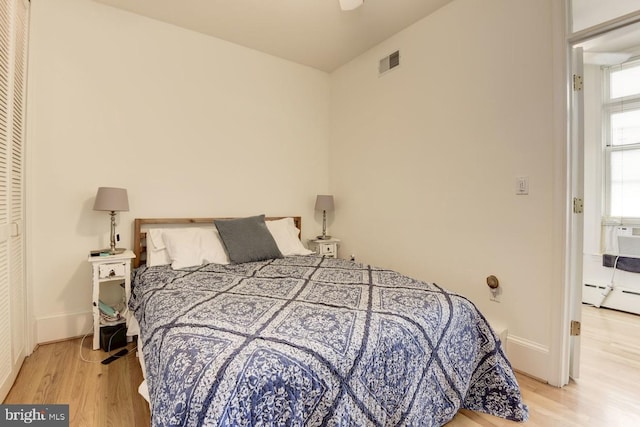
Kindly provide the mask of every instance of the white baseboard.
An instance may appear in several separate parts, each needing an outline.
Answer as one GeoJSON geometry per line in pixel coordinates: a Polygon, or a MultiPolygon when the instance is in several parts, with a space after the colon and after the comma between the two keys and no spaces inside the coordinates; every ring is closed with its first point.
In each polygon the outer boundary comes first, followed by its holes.
{"type": "Polygon", "coordinates": [[[506,344],[508,340],[508,330],[506,326],[494,320],[487,318],[488,321],[491,327],[500,339],[502,348],[505,353],[508,357],[507,348],[506,344]]]}
{"type": "Polygon", "coordinates": [[[507,351],[508,357],[514,369],[528,375],[546,382],[548,382],[549,376],[550,356],[548,347],[517,336],[509,335],[507,341],[507,351]]]}
{"type": "Polygon", "coordinates": [[[36,318],[36,342],[39,344],[53,341],[57,341],[75,337],[82,336],[88,333],[92,332],[93,322],[92,311],[36,318]]]}

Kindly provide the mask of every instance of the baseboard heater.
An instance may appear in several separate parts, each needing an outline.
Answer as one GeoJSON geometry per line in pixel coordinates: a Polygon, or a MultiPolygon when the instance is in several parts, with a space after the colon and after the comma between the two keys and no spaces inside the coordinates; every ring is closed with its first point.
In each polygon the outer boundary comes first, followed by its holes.
{"type": "Polygon", "coordinates": [[[607,286],[599,284],[587,283],[583,283],[582,294],[582,302],[594,306],[607,308],[640,315],[640,290],[626,288],[621,286],[616,286],[607,292],[607,286]]]}
{"type": "MultiPolygon", "coordinates": [[[[640,296],[640,292],[636,292],[628,290],[622,289],[621,288],[620,292],[625,294],[629,294],[633,295],[640,296]]],[[[603,290],[607,287],[603,286],[602,286],[590,284],[585,283],[584,285],[585,287],[594,288],[598,289],[603,290]]]]}

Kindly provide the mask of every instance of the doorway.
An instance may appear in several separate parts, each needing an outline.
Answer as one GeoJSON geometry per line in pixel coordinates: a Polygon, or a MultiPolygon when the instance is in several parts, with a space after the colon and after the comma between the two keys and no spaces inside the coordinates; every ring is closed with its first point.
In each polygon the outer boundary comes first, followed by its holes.
{"type": "MultiPolygon", "coordinates": [[[[635,185],[630,178],[640,169],[640,84],[636,90],[632,86],[640,81],[640,76],[627,82],[628,91],[619,92],[621,77],[626,74],[640,73],[640,22],[622,25],[575,42],[572,47],[583,49],[583,109],[582,121],[584,168],[582,179],[584,195],[584,223],[580,235],[583,245],[581,264],[582,279],[577,294],[585,304],[640,314],[640,273],[633,273],[619,269],[620,251],[617,237],[622,233],[628,233],[631,237],[640,232],[640,213],[620,209],[620,201],[627,197],[625,208],[632,206],[631,199],[619,189],[627,179],[626,190],[635,185]]],[[[579,363],[579,356],[571,360],[579,363]]]]}
{"type": "Polygon", "coordinates": [[[583,277],[582,301],[597,307],[601,306],[640,314],[640,274],[632,272],[634,259],[621,259],[616,256],[620,254],[634,255],[629,249],[619,247],[619,238],[627,246],[627,242],[640,245],[640,185],[637,181],[640,169],[640,24],[634,24],[604,34],[577,45],[584,50],[584,190],[583,277]]]}

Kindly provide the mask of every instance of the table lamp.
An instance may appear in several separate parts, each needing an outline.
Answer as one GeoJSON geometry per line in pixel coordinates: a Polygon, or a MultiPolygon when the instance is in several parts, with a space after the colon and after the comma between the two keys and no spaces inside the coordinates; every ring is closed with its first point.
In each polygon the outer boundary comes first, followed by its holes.
{"type": "Polygon", "coordinates": [[[316,237],[321,240],[326,240],[332,237],[326,235],[326,215],[327,211],[334,211],[334,200],[332,195],[317,195],[316,203],[315,206],[315,210],[323,211],[323,224],[322,235],[316,237]]]}
{"type": "Polygon", "coordinates": [[[116,248],[115,237],[115,218],[116,212],[129,210],[128,198],[126,189],[107,187],[99,187],[97,192],[93,210],[110,212],[111,218],[110,241],[110,247],[109,254],[112,255],[118,254],[124,252],[124,249],[116,248]]]}

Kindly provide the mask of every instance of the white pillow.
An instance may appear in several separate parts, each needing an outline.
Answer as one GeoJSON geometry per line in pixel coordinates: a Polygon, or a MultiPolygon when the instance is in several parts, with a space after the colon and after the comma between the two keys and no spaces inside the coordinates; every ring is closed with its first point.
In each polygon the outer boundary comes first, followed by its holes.
{"type": "Polygon", "coordinates": [[[164,229],[161,234],[163,242],[166,247],[167,254],[173,269],[179,269],[187,267],[201,265],[206,263],[227,264],[231,263],[218,234],[217,230],[210,228],[182,228],[180,229],[164,229]]]}
{"type": "Polygon", "coordinates": [[[192,266],[202,265],[203,261],[201,246],[201,238],[196,229],[188,228],[176,230],[163,230],[162,236],[168,254],[171,261],[171,266],[174,270],[192,266]]]}
{"type": "Polygon", "coordinates": [[[149,229],[146,234],[147,250],[146,265],[150,267],[153,266],[166,265],[172,263],[168,256],[162,235],[163,229],[149,229]]]}
{"type": "Polygon", "coordinates": [[[279,249],[283,256],[300,255],[307,255],[315,252],[306,249],[298,237],[299,231],[295,226],[293,218],[284,218],[279,220],[272,220],[266,221],[267,227],[271,233],[279,249]]]}
{"type": "Polygon", "coordinates": [[[217,229],[211,228],[212,229],[205,228],[200,229],[202,257],[204,263],[229,264],[230,260],[221,240],[217,229]]]}

